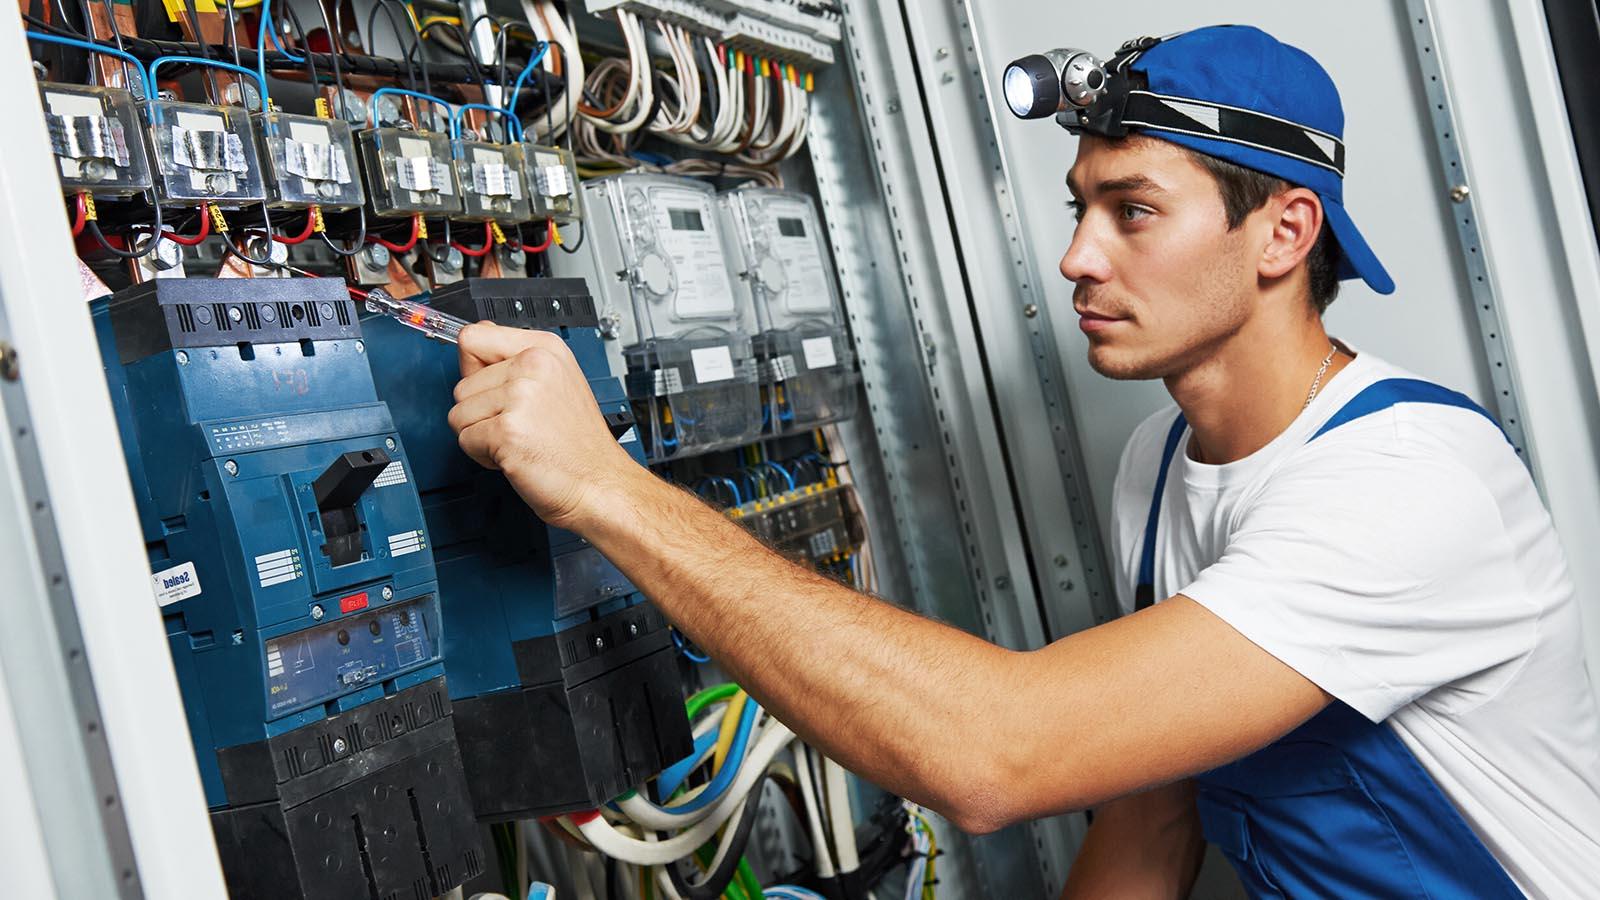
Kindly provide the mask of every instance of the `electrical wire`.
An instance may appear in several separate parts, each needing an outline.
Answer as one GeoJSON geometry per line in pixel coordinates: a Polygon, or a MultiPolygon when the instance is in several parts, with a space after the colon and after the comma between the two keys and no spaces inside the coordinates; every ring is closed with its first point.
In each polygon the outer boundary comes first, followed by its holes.
{"type": "Polygon", "coordinates": [[[448,241],[449,246],[461,252],[466,256],[476,258],[487,256],[494,246],[492,223],[484,222],[484,244],[477,248],[472,248],[455,241],[448,241]]]}
{"type": "Polygon", "coordinates": [[[387,240],[379,235],[367,234],[365,238],[367,242],[380,245],[391,252],[397,254],[410,252],[417,244],[421,229],[421,217],[419,213],[411,217],[411,228],[409,240],[402,244],[396,244],[387,240]]]}
{"type": "Polygon", "coordinates": [[[85,197],[85,192],[80,192],[74,195],[74,214],[71,229],[71,234],[75,238],[82,234],[87,222],[87,203],[85,197]]]}
{"type": "Polygon", "coordinates": [[[315,208],[307,210],[306,223],[302,232],[292,237],[273,234],[272,239],[277,242],[289,245],[293,245],[302,243],[309,239],[314,233],[318,218],[317,210],[315,208]]]}
{"type": "Polygon", "coordinates": [[[706,874],[699,881],[692,881],[682,872],[683,859],[666,868],[674,887],[685,900],[716,900],[726,892],[733,880],[759,811],[761,793],[768,775],[762,771],[746,797],[735,810],[733,818],[736,824],[725,829],[706,874]]]}
{"type": "Polygon", "coordinates": [[[834,877],[835,869],[830,854],[820,814],[820,804],[817,790],[811,776],[808,748],[802,744],[795,747],[794,759],[797,781],[804,800],[807,824],[810,830],[815,858],[814,863],[818,876],[825,879],[834,877]]]}
{"type": "Polygon", "coordinates": [[[834,838],[833,845],[837,852],[838,872],[844,876],[859,869],[860,862],[853,821],[850,810],[848,784],[845,770],[841,765],[825,756],[821,761],[830,827],[834,838]]]}
{"type": "Polygon", "coordinates": [[[175,231],[159,233],[162,238],[184,246],[196,246],[202,243],[210,234],[211,226],[209,211],[209,204],[203,204],[200,208],[200,223],[198,232],[191,236],[180,235],[175,231]]]}

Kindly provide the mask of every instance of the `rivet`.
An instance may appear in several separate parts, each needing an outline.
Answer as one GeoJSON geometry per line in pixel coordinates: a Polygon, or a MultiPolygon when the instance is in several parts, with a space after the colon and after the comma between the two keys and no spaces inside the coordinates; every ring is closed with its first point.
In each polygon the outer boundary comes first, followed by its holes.
{"type": "Polygon", "coordinates": [[[1461,203],[1468,199],[1470,195],[1470,190],[1468,186],[1464,184],[1458,184],[1451,188],[1449,194],[1453,202],[1461,203]]]}

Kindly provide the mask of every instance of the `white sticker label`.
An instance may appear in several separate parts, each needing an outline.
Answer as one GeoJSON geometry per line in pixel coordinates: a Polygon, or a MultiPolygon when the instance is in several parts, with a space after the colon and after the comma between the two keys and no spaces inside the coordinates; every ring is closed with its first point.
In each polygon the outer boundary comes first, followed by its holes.
{"type": "Polygon", "coordinates": [[[388,544],[391,557],[397,557],[420,551],[426,546],[422,530],[414,530],[388,536],[388,544]]]}
{"type": "Polygon", "coordinates": [[[662,248],[671,258],[678,280],[678,287],[672,311],[680,318],[724,318],[734,315],[736,309],[734,293],[717,227],[716,214],[707,195],[698,191],[679,188],[661,188],[652,191],[656,233],[662,248]]]}
{"type": "Polygon", "coordinates": [[[292,581],[302,577],[303,572],[299,556],[298,549],[291,549],[255,556],[255,562],[261,587],[265,588],[292,581]]]}
{"type": "Polygon", "coordinates": [[[618,444],[625,444],[635,442],[638,440],[637,428],[631,427],[618,439],[618,444]]]}
{"type": "Polygon", "coordinates": [[[807,369],[813,370],[829,368],[838,364],[832,337],[825,336],[802,340],[802,347],[807,369]]]}
{"type": "Polygon", "coordinates": [[[373,488],[379,488],[407,483],[407,477],[403,461],[395,458],[380,473],[373,483],[373,488]]]}
{"type": "Polygon", "coordinates": [[[735,372],[730,349],[727,345],[707,348],[696,348],[691,351],[691,358],[696,382],[703,384],[733,379],[735,372]]]}
{"type": "Polygon", "coordinates": [[[159,605],[163,607],[175,602],[199,595],[202,590],[193,562],[188,562],[153,574],[152,578],[154,590],[159,605]]]}

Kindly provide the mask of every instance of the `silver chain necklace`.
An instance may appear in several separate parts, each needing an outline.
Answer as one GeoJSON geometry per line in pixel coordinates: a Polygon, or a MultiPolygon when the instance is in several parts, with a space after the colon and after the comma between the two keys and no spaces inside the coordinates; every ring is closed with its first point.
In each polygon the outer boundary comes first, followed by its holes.
{"type": "Polygon", "coordinates": [[[1337,346],[1331,345],[1329,354],[1323,360],[1316,374],[1307,396],[1303,409],[1308,408],[1317,395],[1324,377],[1327,371],[1338,352],[1337,346]]]}

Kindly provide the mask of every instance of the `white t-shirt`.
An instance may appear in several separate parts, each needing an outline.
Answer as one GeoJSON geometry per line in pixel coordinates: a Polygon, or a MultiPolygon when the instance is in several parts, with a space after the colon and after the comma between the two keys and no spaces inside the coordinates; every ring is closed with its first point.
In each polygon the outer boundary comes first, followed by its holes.
{"type": "MultiPolygon", "coordinates": [[[[1535,897],[1600,897],[1600,720],[1586,674],[1574,588],[1554,528],[1524,465],[1496,426],[1474,410],[1409,402],[1347,423],[1308,443],[1310,436],[1349,399],[1377,380],[1417,377],[1363,353],[1330,381],[1309,408],[1270,444],[1242,460],[1219,466],[1190,461],[1186,433],[1168,476],[1160,516],[1154,579],[1155,598],[1188,595],[1262,648],[1376,723],[1386,720],[1518,885],[1535,897]]],[[[1150,417],[1131,435],[1115,486],[1113,548],[1121,608],[1131,613],[1144,531],[1164,444],[1178,411],[1174,405],[1150,417]]]]}

